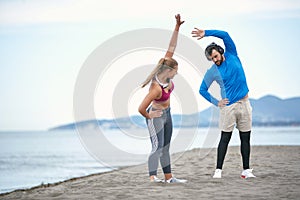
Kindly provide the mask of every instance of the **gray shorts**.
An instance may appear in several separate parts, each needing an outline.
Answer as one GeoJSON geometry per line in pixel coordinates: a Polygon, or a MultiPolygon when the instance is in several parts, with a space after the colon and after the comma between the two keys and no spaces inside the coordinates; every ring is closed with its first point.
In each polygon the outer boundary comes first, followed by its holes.
{"type": "Polygon", "coordinates": [[[228,106],[227,106],[220,108],[220,115],[219,128],[223,131],[228,132],[232,132],[235,126],[235,124],[238,130],[243,132],[250,131],[252,127],[252,108],[250,102],[248,98],[246,98],[238,101],[228,106]]]}

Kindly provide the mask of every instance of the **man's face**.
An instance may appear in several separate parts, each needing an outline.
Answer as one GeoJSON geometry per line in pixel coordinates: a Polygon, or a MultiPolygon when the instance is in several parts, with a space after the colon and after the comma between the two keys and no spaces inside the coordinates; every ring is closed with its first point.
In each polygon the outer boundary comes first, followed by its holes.
{"type": "Polygon", "coordinates": [[[210,58],[217,66],[220,66],[221,65],[223,61],[223,57],[219,52],[214,49],[213,48],[210,58]]]}

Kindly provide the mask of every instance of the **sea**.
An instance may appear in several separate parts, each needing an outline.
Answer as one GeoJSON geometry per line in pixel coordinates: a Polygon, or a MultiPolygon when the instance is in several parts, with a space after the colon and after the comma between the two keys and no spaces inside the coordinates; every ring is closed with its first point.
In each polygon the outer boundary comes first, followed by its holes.
{"type": "MultiPolygon", "coordinates": [[[[20,189],[25,189],[44,184],[61,182],[70,179],[114,170],[123,166],[127,166],[145,163],[151,150],[151,145],[147,130],[144,129],[134,130],[105,129],[100,131],[80,131],[76,130],[68,131],[30,131],[0,132],[0,193],[5,193],[20,189]]],[[[175,153],[182,152],[196,148],[216,148],[217,146],[220,134],[217,129],[203,128],[186,128],[182,129],[174,129],[171,144],[171,153],[175,153]]],[[[260,145],[300,145],[300,127],[254,127],[251,134],[251,145],[259,146],[260,145]]],[[[240,143],[238,131],[234,130],[229,146],[238,146],[240,143]]]]}

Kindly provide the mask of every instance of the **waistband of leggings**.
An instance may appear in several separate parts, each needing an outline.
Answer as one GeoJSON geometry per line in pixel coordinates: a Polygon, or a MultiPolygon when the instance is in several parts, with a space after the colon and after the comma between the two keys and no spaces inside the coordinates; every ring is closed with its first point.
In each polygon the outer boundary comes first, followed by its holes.
{"type": "MultiPolygon", "coordinates": [[[[164,113],[166,113],[170,112],[170,109],[172,108],[169,107],[165,109],[160,110],[164,113]]],[[[154,110],[158,110],[160,109],[156,109],[151,106],[150,108],[149,106],[149,111],[150,109],[154,110]]]]}

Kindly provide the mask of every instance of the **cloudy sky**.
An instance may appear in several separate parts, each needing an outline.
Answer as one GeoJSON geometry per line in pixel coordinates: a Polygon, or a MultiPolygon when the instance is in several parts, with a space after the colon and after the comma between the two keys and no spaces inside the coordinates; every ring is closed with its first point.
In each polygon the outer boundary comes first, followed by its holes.
{"type": "MultiPolygon", "coordinates": [[[[200,1],[185,0],[146,1],[134,0],[120,1],[112,0],[108,1],[60,0],[30,0],[1,0],[0,5],[0,91],[0,130],[44,130],[57,125],[73,122],[73,95],[75,82],[82,65],[90,54],[100,45],[107,40],[117,35],[128,31],[145,28],[157,28],[173,30],[174,26],[174,15],[180,13],[186,22],[181,29],[181,34],[191,38],[191,32],[194,27],[206,29],[219,29],[228,31],[235,42],[246,73],[251,97],[256,99],[268,94],[275,95],[283,99],[300,96],[299,61],[300,53],[297,49],[300,45],[300,0],[256,0],[200,1]]],[[[97,115],[97,118],[111,118],[109,110],[101,115],[97,115]]],[[[197,41],[203,49],[208,41],[197,41]]],[[[204,103],[198,110],[204,109],[209,105],[204,103]]]]}

